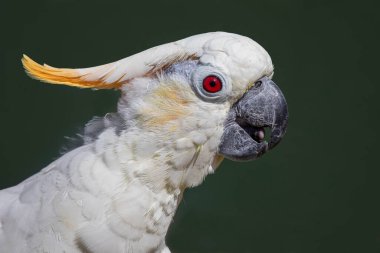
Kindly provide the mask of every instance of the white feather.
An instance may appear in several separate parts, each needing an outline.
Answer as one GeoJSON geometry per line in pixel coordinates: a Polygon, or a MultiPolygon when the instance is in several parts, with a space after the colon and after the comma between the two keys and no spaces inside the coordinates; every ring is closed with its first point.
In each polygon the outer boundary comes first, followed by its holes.
{"type": "Polygon", "coordinates": [[[117,115],[127,123],[120,131],[116,129],[120,124],[112,124],[112,117],[104,124],[105,130],[87,140],[85,145],[67,153],[37,174],[14,187],[0,191],[0,252],[69,252],[73,253],[88,252],[171,252],[165,245],[165,236],[181,197],[184,188],[200,184],[208,174],[215,170],[212,165],[223,131],[223,124],[232,102],[243,95],[249,84],[262,76],[271,74],[273,69],[270,57],[261,46],[248,38],[238,35],[219,32],[199,35],[153,48],[108,65],[78,70],[88,80],[102,79],[110,83],[120,80],[128,80],[129,84],[122,87],[123,95],[119,102],[117,115]],[[218,68],[230,77],[233,84],[230,100],[224,103],[216,103],[204,102],[197,97],[186,80],[176,75],[169,76],[141,77],[152,69],[152,64],[158,63],[177,53],[196,54],[200,63],[218,68]],[[161,88],[169,88],[178,92],[177,105],[167,97],[158,97],[156,91],[161,88]],[[154,120],[169,113],[171,117],[154,120]]]}

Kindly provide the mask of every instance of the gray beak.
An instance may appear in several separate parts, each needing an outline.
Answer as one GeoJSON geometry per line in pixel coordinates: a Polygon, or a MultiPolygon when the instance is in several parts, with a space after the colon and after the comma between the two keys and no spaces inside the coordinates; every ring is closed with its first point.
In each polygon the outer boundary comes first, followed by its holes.
{"type": "Polygon", "coordinates": [[[255,85],[239,100],[232,106],[224,126],[224,131],[221,142],[219,146],[219,154],[232,160],[252,160],[257,158],[277,145],[285,134],[288,120],[288,110],[286,101],[279,87],[271,80],[266,76],[255,83],[255,85]],[[265,129],[270,129],[270,137],[269,144],[265,139],[265,129]]]}

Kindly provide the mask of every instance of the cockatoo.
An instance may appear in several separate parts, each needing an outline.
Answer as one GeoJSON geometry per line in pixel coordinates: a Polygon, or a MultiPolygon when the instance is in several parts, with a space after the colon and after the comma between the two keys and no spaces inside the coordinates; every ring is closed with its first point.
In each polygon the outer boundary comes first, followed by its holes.
{"type": "Polygon", "coordinates": [[[251,160],[257,158],[278,144],[286,131],[288,112],[286,101],[281,91],[272,80],[273,66],[269,54],[258,44],[249,38],[240,35],[222,32],[213,32],[193,36],[174,42],[158,46],[115,62],[95,67],[78,69],[56,68],[46,65],[40,65],[25,55],[22,62],[28,74],[33,78],[50,83],[84,88],[103,89],[120,89],[121,95],[116,113],[110,113],[101,118],[93,118],[84,129],[83,145],[65,154],[39,172],[16,186],[0,191],[0,253],[61,252],[79,253],[170,252],[165,243],[165,236],[185,189],[199,185],[208,174],[213,173],[224,158],[235,160],[251,160]],[[271,130],[270,140],[265,141],[264,127],[271,130]]]}

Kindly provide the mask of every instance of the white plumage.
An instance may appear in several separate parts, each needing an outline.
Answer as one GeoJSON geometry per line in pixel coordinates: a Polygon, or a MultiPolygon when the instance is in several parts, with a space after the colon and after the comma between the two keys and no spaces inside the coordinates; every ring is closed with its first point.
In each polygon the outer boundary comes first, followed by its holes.
{"type": "Polygon", "coordinates": [[[249,38],[234,34],[218,32],[203,34],[153,48],[113,63],[86,69],[60,69],[38,65],[25,56],[24,64],[29,74],[35,78],[52,83],[94,88],[119,88],[123,92],[118,105],[118,112],[90,122],[86,129],[89,133],[85,137],[84,145],[73,150],[52,163],[40,172],[14,187],[0,191],[0,253],[61,252],[103,252],[170,252],[165,243],[165,236],[185,188],[199,185],[208,173],[212,173],[223,159],[217,152],[223,132],[224,123],[231,107],[260,77],[273,75],[273,68],[270,57],[264,49],[249,38]],[[215,68],[227,78],[230,88],[222,101],[215,102],[204,101],[194,92],[192,74],[200,65],[215,68]]]}

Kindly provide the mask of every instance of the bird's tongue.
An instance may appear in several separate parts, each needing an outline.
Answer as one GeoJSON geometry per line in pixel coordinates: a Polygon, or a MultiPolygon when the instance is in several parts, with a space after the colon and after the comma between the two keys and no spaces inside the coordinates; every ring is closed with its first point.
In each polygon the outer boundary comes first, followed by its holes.
{"type": "Polygon", "coordinates": [[[259,128],[255,131],[254,135],[254,139],[259,140],[257,141],[262,142],[264,140],[265,136],[265,132],[264,128],[259,128]]]}
{"type": "Polygon", "coordinates": [[[260,143],[264,141],[265,139],[265,129],[262,127],[256,127],[247,125],[243,125],[242,128],[247,132],[249,136],[257,142],[260,143]]]}

